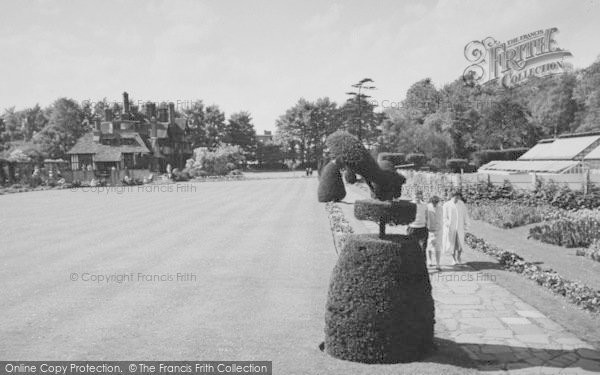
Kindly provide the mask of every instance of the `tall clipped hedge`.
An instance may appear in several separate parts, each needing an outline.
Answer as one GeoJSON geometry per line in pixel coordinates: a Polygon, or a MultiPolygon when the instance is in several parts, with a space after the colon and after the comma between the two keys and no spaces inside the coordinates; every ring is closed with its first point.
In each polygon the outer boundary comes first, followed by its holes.
{"type": "Polygon", "coordinates": [[[425,264],[425,255],[413,240],[405,236],[388,236],[384,239],[380,239],[375,235],[349,235],[342,250],[332,274],[326,308],[325,349],[328,354],[340,359],[366,363],[394,363],[416,361],[421,359],[433,349],[434,324],[434,305],[429,277],[425,264]]]}
{"type": "Polygon", "coordinates": [[[468,161],[467,159],[448,159],[446,162],[446,166],[450,171],[454,173],[458,173],[462,170],[466,172],[469,166],[468,161]]]}
{"type": "Polygon", "coordinates": [[[406,155],[403,153],[392,153],[382,152],[377,155],[377,161],[380,165],[382,161],[389,161],[393,166],[405,164],[406,162],[406,155]]]}
{"type": "Polygon", "coordinates": [[[510,148],[512,149],[496,150],[483,150],[477,151],[472,153],[471,157],[475,165],[479,167],[491,161],[498,160],[516,160],[526,152],[530,149],[527,148],[510,148]]]}
{"type": "Polygon", "coordinates": [[[342,200],[346,195],[345,188],[342,179],[339,165],[333,159],[323,167],[321,171],[321,175],[319,176],[318,197],[318,202],[336,202],[342,200]]]}
{"type": "Polygon", "coordinates": [[[407,155],[406,160],[408,163],[412,163],[416,169],[418,169],[425,165],[427,162],[427,157],[425,154],[421,153],[411,153],[407,155]]]}

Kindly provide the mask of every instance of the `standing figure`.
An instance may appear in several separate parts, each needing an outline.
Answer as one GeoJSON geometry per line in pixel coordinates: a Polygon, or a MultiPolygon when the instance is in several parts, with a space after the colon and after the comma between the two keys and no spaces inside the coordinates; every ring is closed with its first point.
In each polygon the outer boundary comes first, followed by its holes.
{"type": "Polygon", "coordinates": [[[426,251],[427,245],[428,236],[427,223],[427,206],[423,199],[423,194],[421,190],[417,190],[414,197],[413,201],[416,205],[416,209],[415,220],[408,225],[407,235],[415,238],[421,250],[426,251]]]}
{"type": "Polygon", "coordinates": [[[466,206],[463,202],[462,195],[458,190],[452,194],[451,199],[443,205],[444,242],[443,248],[445,252],[452,255],[454,265],[461,264],[461,256],[462,252],[465,247],[465,232],[468,228],[469,224],[469,220],[466,206]]]}
{"type": "Polygon", "coordinates": [[[429,267],[433,267],[434,265],[432,257],[435,256],[436,263],[435,264],[437,270],[441,271],[440,263],[440,259],[442,247],[443,229],[443,210],[439,197],[435,195],[431,197],[430,202],[427,207],[427,224],[428,232],[427,255],[427,263],[429,267]]]}

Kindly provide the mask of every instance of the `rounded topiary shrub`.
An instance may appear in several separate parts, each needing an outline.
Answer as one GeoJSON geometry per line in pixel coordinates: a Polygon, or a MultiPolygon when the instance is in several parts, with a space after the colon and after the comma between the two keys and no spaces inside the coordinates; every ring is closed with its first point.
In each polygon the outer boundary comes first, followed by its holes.
{"type": "Polygon", "coordinates": [[[332,160],[322,168],[321,174],[319,178],[318,195],[318,202],[336,202],[342,200],[346,195],[346,193],[339,166],[336,164],[335,160],[332,160]]]}
{"type": "Polygon", "coordinates": [[[380,239],[375,235],[362,234],[348,236],[332,274],[326,307],[325,350],[329,355],[346,360],[367,363],[392,363],[416,361],[421,359],[433,349],[434,322],[434,305],[431,293],[431,286],[425,263],[425,256],[415,241],[405,236],[397,235],[380,239]]]}
{"type": "Polygon", "coordinates": [[[392,201],[381,201],[374,199],[356,200],[354,204],[354,214],[357,219],[362,220],[367,220],[375,222],[380,225],[380,235],[382,238],[385,234],[385,224],[402,225],[406,225],[415,220],[416,210],[416,205],[409,201],[404,200],[392,201]]]}

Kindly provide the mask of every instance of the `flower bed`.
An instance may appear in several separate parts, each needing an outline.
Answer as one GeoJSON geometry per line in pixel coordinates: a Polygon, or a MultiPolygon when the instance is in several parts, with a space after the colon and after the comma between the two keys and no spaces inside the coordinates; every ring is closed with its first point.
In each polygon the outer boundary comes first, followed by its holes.
{"type": "Polygon", "coordinates": [[[596,313],[600,312],[600,292],[580,283],[564,279],[555,271],[548,269],[545,270],[536,265],[526,261],[517,254],[510,252],[489,244],[484,240],[469,233],[466,236],[466,244],[473,249],[495,257],[504,268],[510,271],[522,274],[528,278],[549,289],[554,293],[565,297],[572,303],[585,310],[596,313]]]}
{"type": "Polygon", "coordinates": [[[529,224],[542,222],[546,218],[554,214],[557,209],[548,205],[538,206],[529,206],[516,203],[509,201],[489,201],[485,202],[476,202],[468,204],[470,217],[477,220],[481,220],[501,228],[512,228],[529,224]]]}
{"type": "Polygon", "coordinates": [[[587,247],[591,245],[593,241],[600,240],[600,210],[579,210],[559,213],[550,220],[540,224],[530,229],[529,233],[529,237],[539,240],[543,242],[568,247],[587,247]]]}
{"type": "Polygon", "coordinates": [[[332,202],[328,202],[325,206],[329,216],[330,226],[334,240],[334,244],[338,253],[343,246],[345,242],[347,235],[353,233],[353,230],[343,213],[343,212],[339,206],[332,202]]]}
{"type": "Polygon", "coordinates": [[[600,262],[600,240],[595,240],[590,246],[589,248],[583,249],[579,249],[576,251],[576,255],[583,256],[587,257],[595,261],[596,261],[600,262]]]}

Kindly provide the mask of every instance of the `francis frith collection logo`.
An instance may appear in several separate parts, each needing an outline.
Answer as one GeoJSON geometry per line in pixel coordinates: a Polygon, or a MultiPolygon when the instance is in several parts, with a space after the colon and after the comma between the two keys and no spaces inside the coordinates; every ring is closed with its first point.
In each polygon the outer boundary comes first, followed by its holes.
{"type": "Polygon", "coordinates": [[[505,42],[499,42],[492,37],[488,37],[480,41],[476,40],[467,44],[463,53],[470,64],[463,72],[463,77],[466,81],[479,84],[496,83],[506,87],[514,86],[524,82],[532,76],[541,77],[561,73],[571,68],[571,64],[567,63],[564,59],[572,56],[571,52],[558,47],[555,37],[558,32],[557,28],[553,27],[545,30],[541,29],[509,40],[505,42]]]}

